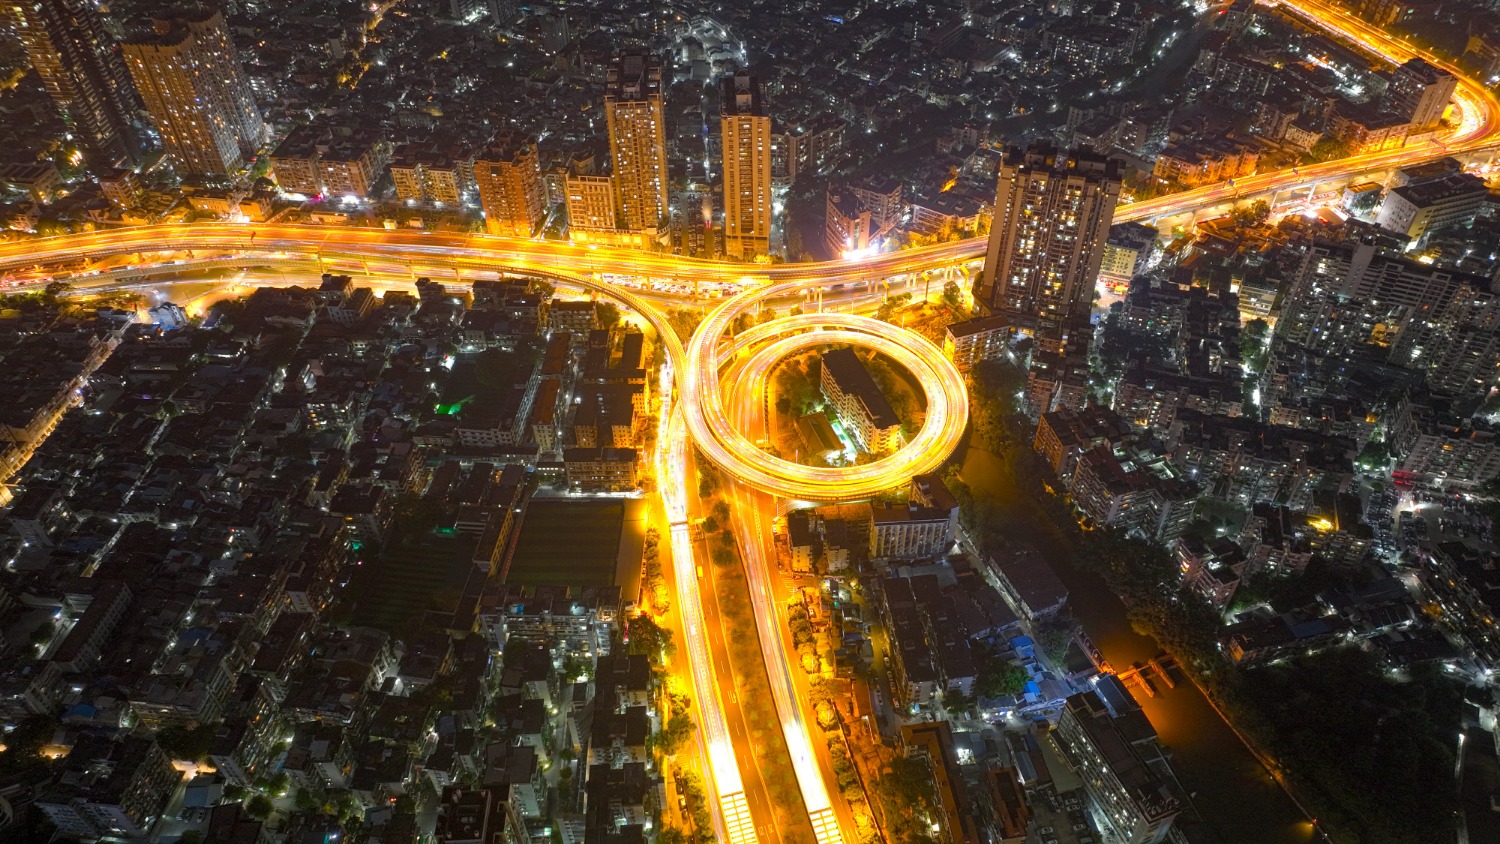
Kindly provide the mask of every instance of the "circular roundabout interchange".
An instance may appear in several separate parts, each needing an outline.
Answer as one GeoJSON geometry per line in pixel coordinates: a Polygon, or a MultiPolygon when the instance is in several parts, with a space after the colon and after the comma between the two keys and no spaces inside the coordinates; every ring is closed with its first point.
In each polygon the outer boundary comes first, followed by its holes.
{"type": "Polygon", "coordinates": [[[936,346],[917,333],[870,317],[841,313],[809,313],[778,318],[728,338],[726,333],[740,315],[753,312],[766,300],[800,291],[801,285],[789,283],[749,291],[722,304],[707,316],[687,346],[682,374],[681,405],[686,427],[701,452],[723,471],[754,488],[783,497],[813,501],[832,501],[864,498],[901,485],[916,475],[936,470],[959,444],[968,421],[967,395],[962,375],[936,346]],[[917,434],[896,452],[866,465],[842,467],[817,467],[795,463],[769,454],[745,434],[748,415],[733,416],[759,401],[768,373],[778,362],[800,351],[836,343],[880,352],[911,373],[923,387],[928,403],[926,421],[917,434]]]}
{"type": "Polygon", "coordinates": [[[730,329],[741,315],[756,313],[769,301],[793,297],[820,286],[839,283],[784,282],[750,289],[721,303],[705,317],[686,346],[658,307],[627,288],[572,274],[538,273],[554,280],[617,300],[649,322],[665,349],[675,401],[662,409],[679,418],[699,452],[726,474],[758,490],[789,499],[826,502],[858,500],[904,485],[914,476],[938,469],[959,444],[967,427],[969,409],[964,378],[936,345],[913,331],[866,316],[833,312],[806,313],[776,318],[730,337],[730,329]],[[914,437],[897,451],[869,464],[841,467],[817,467],[792,462],[767,453],[743,432],[753,415],[745,411],[758,402],[768,374],[777,363],[798,352],[830,345],[848,345],[880,352],[908,371],[921,384],[927,400],[926,421],[914,437]]]}

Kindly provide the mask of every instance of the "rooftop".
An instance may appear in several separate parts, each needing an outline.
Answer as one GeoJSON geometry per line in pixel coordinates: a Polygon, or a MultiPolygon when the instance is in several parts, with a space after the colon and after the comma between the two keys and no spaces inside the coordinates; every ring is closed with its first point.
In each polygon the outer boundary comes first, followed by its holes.
{"type": "Polygon", "coordinates": [[[899,425],[900,421],[886,396],[881,390],[866,366],[852,348],[845,347],[822,353],[821,362],[841,390],[860,399],[876,427],[883,428],[899,425]]]}

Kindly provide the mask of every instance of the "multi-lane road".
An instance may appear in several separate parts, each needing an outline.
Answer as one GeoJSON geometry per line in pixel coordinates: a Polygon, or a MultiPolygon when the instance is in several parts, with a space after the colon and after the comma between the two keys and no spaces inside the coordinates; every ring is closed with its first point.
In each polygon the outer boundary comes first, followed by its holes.
{"type": "MultiPolygon", "coordinates": [[[[619,248],[443,232],[281,225],[200,224],[175,226],[144,226],[0,244],[0,273],[12,274],[32,268],[119,256],[158,255],[189,250],[244,257],[247,265],[309,259],[392,260],[405,264],[460,271],[473,262],[503,264],[518,272],[553,271],[582,274],[612,274],[639,279],[666,280],[687,290],[703,283],[744,286],[775,282],[826,288],[916,275],[938,268],[969,264],[983,256],[984,240],[975,238],[849,260],[787,264],[734,264],[619,248]]],[[[1448,63],[1321,0],[1285,0],[1278,5],[1308,24],[1337,36],[1392,65],[1419,56],[1455,74],[1460,81],[1453,100],[1457,125],[1424,142],[1308,166],[1277,170],[1118,207],[1115,221],[1160,220],[1275,193],[1295,191],[1433,158],[1492,149],[1500,138],[1500,104],[1492,91],[1448,63]]]]}
{"type": "MultiPolygon", "coordinates": [[[[754,498],[764,492],[815,500],[856,497],[893,486],[943,460],[963,431],[967,409],[957,375],[927,341],[843,315],[815,314],[769,323],[748,360],[736,362],[731,352],[751,340],[721,340],[736,317],[766,305],[800,302],[805,297],[861,300],[879,284],[965,270],[983,255],[984,241],[972,239],[844,261],[789,264],[730,264],[622,249],[462,234],[305,226],[204,224],[138,227],[0,244],[0,272],[15,284],[66,276],[77,288],[103,290],[200,267],[359,267],[462,278],[502,272],[539,274],[619,300],[653,325],[669,351],[662,396],[677,399],[662,416],[658,476],[686,478],[687,447],[694,443],[745,486],[739,509],[748,515],[764,511],[754,498]],[[720,390],[721,366],[732,365],[763,386],[765,371],[780,357],[809,343],[808,333],[827,330],[820,343],[839,338],[889,354],[917,374],[929,396],[929,422],[908,447],[893,458],[840,472],[799,467],[771,458],[742,433],[754,419],[743,414],[736,392],[720,390]],[[662,316],[662,304],[679,301],[702,305],[705,290],[745,290],[717,306],[685,349],[662,316]],[[609,276],[632,280],[631,285],[606,282],[609,276]]],[[[1278,4],[1310,26],[1335,35],[1392,64],[1420,56],[1460,77],[1454,101],[1455,126],[1429,141],[1310,166],[1269,172],[1119,207],[1115,220],[1163,220],[1439,157],[1492,149],[1500,132],[1500,105],[1492,92],[1444,62],[1322,0],[1286,0],[1278,4]]],[[[703,749],[713,791],[717,837],[729,841],[756,841],[711,657],[697,586],[684,488],[664,482],[662,492],[671,527],[671,547],[703,749]]],[[[808,736],[780,631],[762,630],[767,666],[774,687],[807,811],[822,842],[845,838],[848,816],[832,804],[808,736]]],[[[751,561],[752,593],[774,602],[762,543],[742,535],[751,561]]],[[[761,609],[779,627],[776,606],[761,609]]]]}
{"type": "Polygon", "coordinates": [[[829,501],[861,499],[905,484],[912,476],[936,470],[958,446],[968,422],[968,403],[963,378],[939,348],[914,332],[869,317],[817,312],[784,317],[748,330],[730,341],[722,339],[738,314],[752,312],[760,298],[778,295],[791,284],[767,286],[726,302],[708,315],[689,345],[687,356],[692,365],[684,374],[683,407],[689,431],[702,452],[728,474],[758,490],[794,500],[829,501]],[[802,465],[769,454],[730,420],[732,409],[724,400],[719,381],[721,365],[763,340],[773,340],[753,353],[746,370],[761,376],[779,361],[803,349],[835,343],[869,348],[886,355],[915,376],[927,393],[927,420],[915,437],[894,453],[866,465],[831,468],[802,465]]]}

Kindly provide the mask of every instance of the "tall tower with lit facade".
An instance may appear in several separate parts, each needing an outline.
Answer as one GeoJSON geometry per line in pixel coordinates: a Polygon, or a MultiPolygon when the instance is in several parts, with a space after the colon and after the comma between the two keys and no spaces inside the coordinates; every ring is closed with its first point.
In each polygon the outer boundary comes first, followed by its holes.
{"type": "Polygon", "coordinates": [[[529,238],[546,212],[545,192],[536,145],[531,139],[514,132],[504,132],[497,136],[474,163],[474,177],[488,233],[529,238]]]}
{"type": "Polygon", "coordinates": [[[1048,143],[1035,143],[1026,149],[1007,147],[1001,162],[993,220],[984,266],[975,288],[976,301],[993,313],[1009,313],[1034,319],[1038,323],[1059,325],[1088,314],[1122,180],[1120,161],[1075,150],[1064,154],[1048,143]]]}
{"type": "Polygon", "coordinates": [[[123,160],[135,162],[141,154],[141,136],[135,121],[141,107],[117,44],[105,28],[99,12],[90,0],[4,0],[3,15],[9,19],[44,87],[97,166],[111,166],[123,160]]]}
{"type": "Polygon", "coordinates": [[[668,213],[668,204],[663,93],[663,68],[658,58],[646,52],[627,52],[614,58],[608,70],[605,109],[620,226],[634,232],[659,231],[668,213]]]}
{"type": "Polygon", "coordinates": [[[761,81],[744,70],[721,81],[721,136],[723,163],[723,191],[725,215],[725,250],[732,257],[746,259],[769,252],[772,206],[771,177],[771,122],[761,81]]]}
{"type": "Polygon", "coordinates": [[[1423,131],[1438,125],[1457,86],[1457,77],[1419,58],[1413,58],[1394,70],[1386,95],[1387,105],[1394,111],[1411,119],[1412,132],[1423,131]]]}
{"type": "Polygon", "coordinates": [[[267,139],[267,131],[242,71],[221,12],[207,10],[189,13],[177,18],[156,20],[154,34],[124,44],[126,63],[172,162],[181,175],[221,175],[240,169],[267,139]]]}

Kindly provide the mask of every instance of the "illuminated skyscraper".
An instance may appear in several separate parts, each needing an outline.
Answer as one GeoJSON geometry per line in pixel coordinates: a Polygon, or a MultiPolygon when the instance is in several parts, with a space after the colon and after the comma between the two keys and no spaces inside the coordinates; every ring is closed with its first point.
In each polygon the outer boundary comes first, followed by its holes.
{"type": "Polygon", "coordinates": [[[513,132],[505,132],[498,136],[474,163],[475,181],[488,233],[524,237],[530,237],[545,213],[545,194],[536,145],[529,139],[513,132]]]}
{"type": "Polygon", "coordinates": [[[141,106],[116,44],[105,29],[101,17],[90,0],[5,0],[3,7],[43,85],[67,121],[77,133],[96,165],[104,168],[122,160],[135,160],[140,156],[140,135],[135,122],[141,106]]]}
{"type": "Polygon", "coordinates": [[[771,123],[761,82],[744,70],[722,80],[721,86],[721,136],[723,163],[723,191],[725,215],[725,250],[730,256],[746,259],[769,252],[772,205],[771,178],[771,123]]]}
{"type": "Polygon", "coordinates": [[[197,11],[169,20],[156,20],[154,35],[124,44],[126,63],[172,162],[181,175],[221,175],[240,169],[248,156],[253,156],[267,137],[266,127],[254,103],[221,13],[214,11],[197,11]]]}
{"type": "Polygon", "coordinates": [[[662,65],[656,57],[644,52],[630,52],[615,57],[608,71],[605,110],[613,170],[613,177],[622,227],[634,232],[655,231],[662,227],[668,211],[662,65]]]}
{"type": "Polygon", "coordinates": [[[1047,143],[1034,143],[1028,149],[1007,148],[1001,162],[994,213],[984,267],[976,285],[976,300],[993,313],[1012,313],[1058,324],[1088,313],[1121,185],[1120,162],[1080,151],[1064,154],[1047,143]]]}

